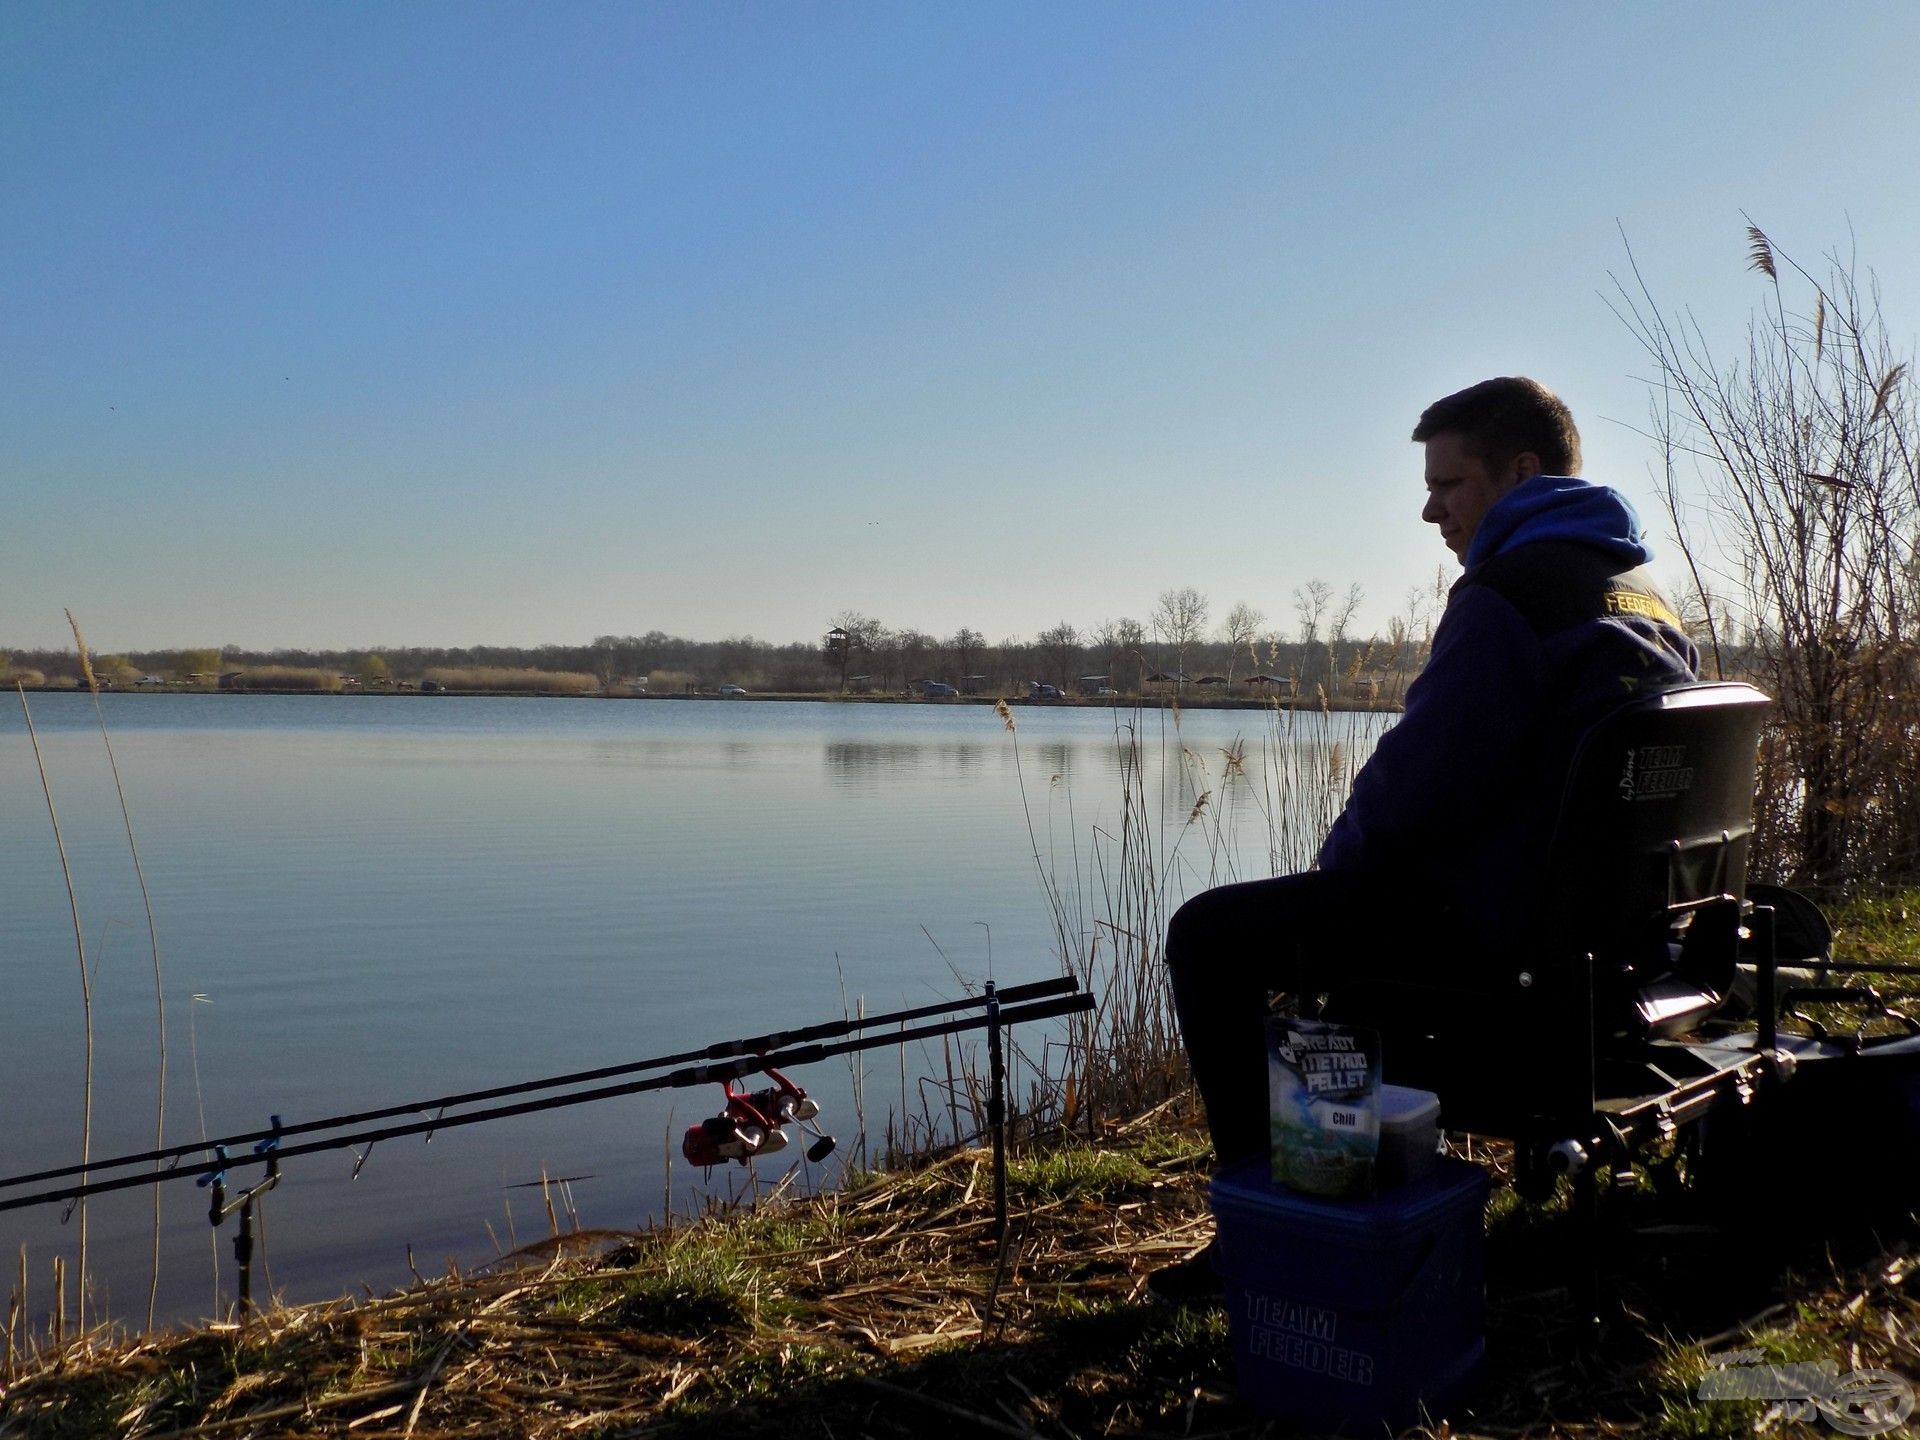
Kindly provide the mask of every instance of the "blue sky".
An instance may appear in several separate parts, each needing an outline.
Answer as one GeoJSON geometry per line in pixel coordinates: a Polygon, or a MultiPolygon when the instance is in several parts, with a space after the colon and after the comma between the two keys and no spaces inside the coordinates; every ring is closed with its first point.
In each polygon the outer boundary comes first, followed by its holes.
{"type": "Polygon", "coordinates": [[[813,638],[845,607],[941,634],[967,624],[993,639],[1148,612],[1161,589],[1185,584],[1291,624],[1291,590],[1312,577],[1366,589],[1363,625],[1379,627],[1448,556],[1419,518],[1419,451],[1405,437],[1426,402],[1491,373],[1532,373],[1560,390],[1584,425],[1589,477],[1619,483],[1653,521],[1642,360],[1603,300],[1627,234],[1656,292],[1732,344],[1762,292],[1745,267],[1744,210],[1801,259],[1857,243],[1907,349],[1920,322],[1920,190],[1914,168],[1920,8],[1905,4],[1766,5],[1370,4],[39,4],[0,6],[0,537],[0,646],[62,644],[70,605],[100,648],[577,642],[606,632],[813,638]]]}

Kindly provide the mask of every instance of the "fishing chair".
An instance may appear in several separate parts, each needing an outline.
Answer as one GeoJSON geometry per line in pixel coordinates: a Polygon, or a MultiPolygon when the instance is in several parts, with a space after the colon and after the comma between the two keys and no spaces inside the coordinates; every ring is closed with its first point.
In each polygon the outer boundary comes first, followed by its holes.
{"type": "Polygon", "coordinates": [[[1722,1102],[1744,1103],[1777,1069],[1771,913],[1745,897],[1757,747],[1768,698],[1747,685],[1711,682],[1635,698],[1604,717],[1581,739],[1565,783],[1549,855],[1541,925],[1487,950],[1468,975],[1441,973],[1416,981],[1373,982],[1344,994],[1329,974],[1330,1016],[1381,1030],[1386,1078],[1439,1093],[1446,1127],[1514,1140],[1519,1189],[1542,1198],[1563,1173],[1590,1185],[1594,1167],[1621,1162],[1654,1137],[1668,1136],[1722,1102]],[[1753,966],[1760,1030],[1723,1042],[1710,1033],[1744,959],[1753,966]]]}

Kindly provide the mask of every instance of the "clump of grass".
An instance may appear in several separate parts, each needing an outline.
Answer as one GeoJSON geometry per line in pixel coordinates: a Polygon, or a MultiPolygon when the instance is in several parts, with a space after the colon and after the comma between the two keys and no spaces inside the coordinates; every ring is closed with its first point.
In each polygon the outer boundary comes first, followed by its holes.
{"type": "MultiPolygon", "coordinates": [[[[1920,890],[1907,888],[1859,895],[1834,909],[1832,916],[1836,934],[1834,959],[1871,964],[1920,964],[1920,890]]],[[[1884,991],[1903,994],[1920,993],[1920,977],[1909,975],[1863,976],[1884,991]]]]}
{"type": "Polygon", "coordinates": [[[1135,1152],[1142,1165],[1156,1169],[1171,1170],[1193,1168],[1203,1163],[1211,1154],[1211,1147],[1205,1136],[1197,1132],[1169,1129],[1150,1131],[1138,1144],[1135,1152]]]}
{"type": "Polygon", "coordinates": [[[428,669],[422,679],[437,683],[449,691],[500,693],[561,694],[585,694],[598,691],[601,687],[597,677],[584,672],[549,671],[530,668],[474,667],[439,667],[428,669]]]}
{"type": "Polygon", "coordinates": [[[756,1253],[777,1254],[802,1251],[833,1244],[845,1230],[838,1212],[815,1212],[772,1207],[763,1212],[746,1216],[738,1222],[740,1241],[756,1253]]]}
{"type": "Polygon", "coordinates": [[[1045,1151],[1014,1161],[1008,1168],[1009,1190],[1030,1200],[1078,1199],[1103,1199],[1152,1185],[1154,1174],[1132,1153],[1122,1151],[1092,1150],[1075,1146],[1045,1151]]]}
{"type": "Polygon", "coordinates": [[[797,1389],[858,1372],[858,1360],[844,1350],[810,1344],[782,1344],[771,1350],[751,1352],[710,1374],[704,1394],[685,1408],[696,1415],[717,1399],[732,1404],[777,1400],[790,1401],[797,1389]]]}
{"type": "Polygon", "coordinates": [[[1729,1348],[1759,1357],[1750,1363],[1777,1366],[1828,1361],[1839,1363],[1839,1352],[1831,1336],[1796,1333],[1793,1329],[1772,1329],[1745,1336],[1733,1347],[1709,1347],[1690,1343],[1670,1344],[1652,1367],[1649,1382],[1661,1409],[1646,1432],[1663,1440],[1706,1440],[1710,1437],[1756,1433],[1764,1428],[1759,1423],[1772,1401],[1764,1399],[1701,1399],[1700,1386],[1714,1366],[1709,1364],[1708,1354],[1722,1354],[1729,1348]]]}
{"type": "Polygon", "coordinates": [[[1200,1388],[1232,1392],[1234,1382],[1226,1310],[1219,1308],[1201,1310],[1167,1307],[1170,1313],[1152,1312],[1146,1329],[1127,1354],[1128,1369],[1159,1390],[1163,1407],[1184,1406],[1200,1388]]]}
{"type": "Polygon", "coordinates": [[[763,1275],[739,1254],[738,1237],[702,1227],[672,1244],[659,1266],[602,1280],[589,1278],[563,1288],[554,1296],[553,1312],[579,1320],[665,1334],[696,1336],[750,1328],[769,1294],[763,1275]]]}
{"type": "Polygon", "coordinates": [[[337,692],[343,687],[338,673],[320,668],[288,666],[256,666],[237,672],[229,684],[229,688],[321,692],[337,692]]]}

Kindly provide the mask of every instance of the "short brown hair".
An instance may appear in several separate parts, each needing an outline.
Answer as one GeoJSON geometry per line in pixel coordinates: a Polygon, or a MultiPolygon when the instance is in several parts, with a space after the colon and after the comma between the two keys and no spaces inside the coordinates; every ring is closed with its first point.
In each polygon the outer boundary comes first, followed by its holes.
{"type": "Polygon", "coordinates": [[[1523,452],[1531,452],[1538,457],[1543,473],[1572,476],[1580,473],[1581,449],[1578,431],[1568,407],[1549,389],[1531,378],[1510,376],[1486,380],[1434,402],[1421,415],[1411,438],[1420,443],[1442,433],[1459,434],[1468,451],[1493,468],[1501,466],[1523,452]]]}

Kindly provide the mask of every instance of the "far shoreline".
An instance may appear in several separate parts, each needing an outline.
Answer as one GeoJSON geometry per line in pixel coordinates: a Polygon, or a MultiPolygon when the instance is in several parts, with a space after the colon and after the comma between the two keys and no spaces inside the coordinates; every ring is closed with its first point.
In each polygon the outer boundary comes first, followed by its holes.
{"type": "MultiPolygon", "coordinates": [[[[542,699],[580,701],[723,701],[728,703],[783,702],[944,707],[1005,705],[1035,709],[1192,710],[1324,710],[1343,713],[1398,713],[1403,707],[1398,703],[1349,699],[1337,704],[1294,697],[1167,695],[1105,697],[1073,696],[1043,699],[1025,696],[967,695],[931,699],[905,694],[831,694],[816,692],[755,692],[727,697],[710,692],[626,693],[471,689],[423,691],[415,687],[344,688],[337,690],[262,687],[226,688],[172,684],[159,687],[101,687],[100,694],[153,695],[272,696],[346,700],[373,697],[415,698],[432,700],[474,698],[542,699]]],[[[86,694],[85,686],[46,684],[18,686],[31,694],[86,694]]]]}

